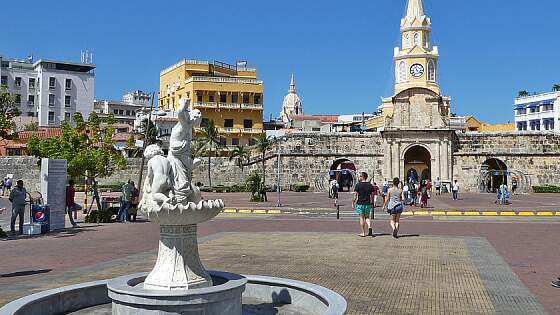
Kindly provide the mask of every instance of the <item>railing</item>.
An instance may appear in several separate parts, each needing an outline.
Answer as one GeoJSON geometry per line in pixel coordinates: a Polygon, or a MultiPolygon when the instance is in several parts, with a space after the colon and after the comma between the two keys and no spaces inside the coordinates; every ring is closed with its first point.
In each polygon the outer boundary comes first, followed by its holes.
{"type": "Polygon", "coordinates": [[[240,72],[256,72],[257,70],[256,68],[250,67],[237,67],[237,71],[240,72]]]}
{"type": "Polygon", "coordinates": [[[240,108],[240,104],[230,103],[219,103],[218,106],[219,108],[234,109],[238,109],[240,108]]]}
{"type": "Polygon", "coordinates": [[[218,106],[218,104],[214,102],[195,102],[194,105],[194,107],[205,108],[217,108],[218,106]]]}
{"type": "Polygon", "coordinates": [[[241,131],[243,132],[241,133],[258,134],[262,133],[262,129],[248,128],[243,128],[241,131]]]}
{"type": "Polygon", "coordinates": [[[181,66],[186,64],[193,65],[207,65],[210,63],[207,61],[197,60],[187,59],[183,59],[183,60],[165,69],[160,72],[160,75],[162,75],[171,71],[181,66]]]}
{"type": "Polygon", "coordinates": [[[241,129],[229,127],[225,127],[223,128],[218,128],[218,131],[221,133],[239,133],[241,129]]]}
{"type": "Polygon", "coordinates": [[[250,79],[242,79],[226,77],[219,77],[199,76],[189,77],[185,82],[185,84],[187,84],[193,82],[204,82],[227,83],[234,83],[249,84],[262,85],[263,81],[262,80],[250,79]]]}
{"type": "Polygon", "coordinates": [[[241,104],[241,108],[244,109],[263,109],[263,105],[261,104],[241,104]]]}

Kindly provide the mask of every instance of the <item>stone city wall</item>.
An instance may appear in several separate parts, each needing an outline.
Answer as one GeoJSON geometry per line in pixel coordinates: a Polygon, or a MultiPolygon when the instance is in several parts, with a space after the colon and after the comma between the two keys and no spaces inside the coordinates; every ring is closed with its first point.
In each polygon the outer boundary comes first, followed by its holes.
{"type": "Polygon", "coordinates": [[[18,178],[24,180],[24,185],[29,192],[40,191],[40,169],[37,158],[31,157],[0,157],[0,176],[3,178],[10,174],[14,175],[14,179],[13,186],[18,178]]]}
{"type": "Polygon", "coordinates": [[[482,165],[489,159],[495,158],[504,162],[508,170],[519,179],[520,189],[527,192],[531,191],[531,186],[548,184],[559,185],[560,181],[560,135],[555,134],[503,132],[501,133],[474,133],[458,134],[457,151],[453,154],[454,168],[454,178],[459,180],[464,191],[478,192],[480,188],[480,173],[482,165]]]}

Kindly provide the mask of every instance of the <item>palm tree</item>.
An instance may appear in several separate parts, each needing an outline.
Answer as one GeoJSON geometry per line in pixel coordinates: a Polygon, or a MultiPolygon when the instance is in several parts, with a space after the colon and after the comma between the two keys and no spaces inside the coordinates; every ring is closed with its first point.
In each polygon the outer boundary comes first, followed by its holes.
{"type": "Polygon", "coordinates": [[[209,120],[206,124],[202,125],[201,131],[201,135],[200,140],[203,145],[207,151],[208,161],[208,172],[209,186],[212,187],[211,174],[211,156],[213,151],[221,146],[220,141],[220,136],[217,128],[216,128],[213,120],[209,120]]]}
{"type": "Polygon", "coordinates": [[[557,91],[556,92],[560,91],[560,84],[554,84],[553,87],[553,91],[557,91]]]}
{"type": "Polygon", "coordinates": [[[250,153],[244,146],[240,145],[239,145],[231,151],[230,160],[230,162],[233,158],[237,158],[237,160],[238,166],[241,168],[242,172],[244,167],[243,163],[244,161],[248,161],[250,157],[250,153]]]}
{"type": "Polygon", "coordinates": [[[262,171],[263,177],[262,175],[263,186],[265,183],[265,157],[267,150],[269,150],[272,144],[269,137],[266,136],[266,133],[262,132],[256,140],[257,147],[261,153],[262,155],[262,171]]]}
{"type": "Polygon", "coordinates": [[[523,90],[518,92],[518,97],[525,97],[529,96],[529,93],[527,91],[523,90]]]}

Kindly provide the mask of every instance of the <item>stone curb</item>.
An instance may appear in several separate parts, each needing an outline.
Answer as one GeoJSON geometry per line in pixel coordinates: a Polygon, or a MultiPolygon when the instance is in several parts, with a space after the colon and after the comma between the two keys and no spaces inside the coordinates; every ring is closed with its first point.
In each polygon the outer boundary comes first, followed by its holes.
{"type": "MultiPolygon", "coordinates": [[[[485,211],[475,210],[461,211],[457,210],[453,211],[449,210],[432,210],[430,211],[412,211],[404,212],[403,215],[408,216],[481,216],[490,217],[494,216],[509,217],[517,216],[522,217],[560,217],[560,211],[485,211]]],[[[292,214],[336,214],[335,209],[259,209],[237,208],[227,208],[222,211],[222,213],[233,214],[265,214],[269,215],[292,214]]],[[[343,213],[349,213],[349,211],[344,211],[343,213]]]]}

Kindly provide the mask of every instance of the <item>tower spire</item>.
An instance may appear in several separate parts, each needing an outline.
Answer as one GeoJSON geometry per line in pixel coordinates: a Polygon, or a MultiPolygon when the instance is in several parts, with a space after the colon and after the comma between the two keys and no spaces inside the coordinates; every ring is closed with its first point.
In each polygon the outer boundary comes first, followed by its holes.
{"type": "Polygon", "coordinates": [[[296,93],[296,89],[295,84],[294,74],[292,72],[291,79],[289,93],[294,94],[296,93]]]}
{"type": "Polygon", "coordinates": [[[425,15],[423,5],[423,1],[421,0],[408,0],[407,10],[405,18],[419,18],[425,15]]]}

